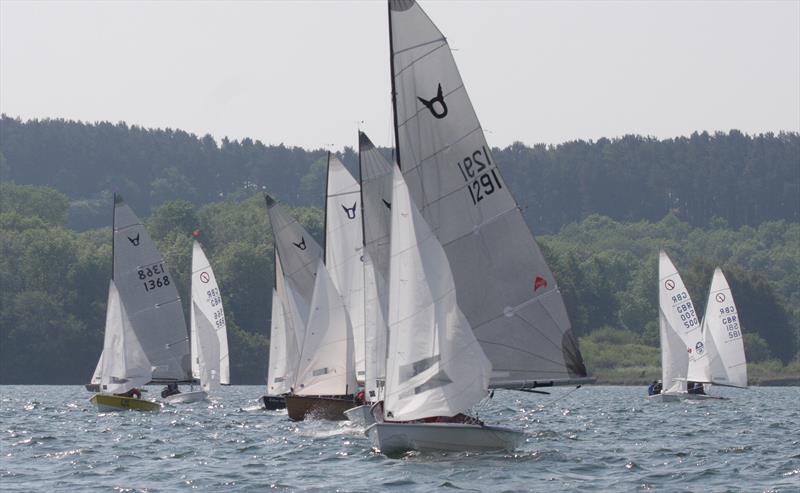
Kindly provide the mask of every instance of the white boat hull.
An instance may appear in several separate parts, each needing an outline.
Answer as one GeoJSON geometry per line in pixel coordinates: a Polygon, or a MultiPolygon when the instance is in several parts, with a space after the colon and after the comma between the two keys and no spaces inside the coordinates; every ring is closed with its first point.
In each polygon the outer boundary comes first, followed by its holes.
{"type": "Polygon", "coordinates": [[[371,410],[372,406],[371,404],[365,404],[346,410],[345,414],[349,420],[357,426],[362,427],[366,427],[376,422],[371,410]]]}
{"type": "Polygon", "coordinates": [[[524,440],[524,433],[506,428],[456,423],[376,423],[368,427],[365,432],[372,442],[373,446],[385,454],[390,455],[412,450],[419,451],[477,451],[512,450],[518,447],[524,440]]]}
{"type": "Polygon", "coordinates": [[[705,394],[671,393],[663,394],[664,393],[648,396],[648,399],[652,402],[679,402],[685,400],[699,401],[708,400],[727,400],[727,398],[715,396],[712,396],[705,394]]]}
{"type": "Polygon", "coordinates": [[[164,402],[170,404],[182,404],[198,402],[205,400],[207,400],[207,393],[201,390],[201,391],[182,392],[178,394],[171,395],[163,399],[164,402]]]}

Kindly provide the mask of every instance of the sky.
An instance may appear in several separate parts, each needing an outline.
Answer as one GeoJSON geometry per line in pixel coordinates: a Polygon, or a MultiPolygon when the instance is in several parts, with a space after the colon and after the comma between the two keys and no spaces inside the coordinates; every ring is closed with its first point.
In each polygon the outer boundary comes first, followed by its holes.
{"type": "MultiPolygon", "coordinates": [[[[357,145],[357,129],[362,128],[377,145],[392,146],[387,13],[384,1],[168,1],[164,2],[60,1],[25,2],[0,0],[0,111],[12,117],[124,122],[149,127],[180,129],[217,138],[252,138],[270,144],[336,149],[357,145]]],[[[505,146],[514,142],[555,144],[576,139],[595,139],[634,133],[666,138],[702,131],[800,131],[800,0],[703,2],[420,0],[420,4],[449,40],[469,94],[491,146],[505,146]]]]}

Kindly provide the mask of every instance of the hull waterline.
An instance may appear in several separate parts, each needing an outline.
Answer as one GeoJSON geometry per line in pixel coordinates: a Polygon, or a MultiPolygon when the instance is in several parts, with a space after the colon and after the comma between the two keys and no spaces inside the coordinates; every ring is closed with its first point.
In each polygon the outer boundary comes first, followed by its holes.
{"type": "Polygon", "coordinates": [[[110,412],[124,410],[130,410],[154,412],[160,411],[161,405],[157,402],[127,397],[118,396],[111,394],[95,394],[90,400],[97,408],[100,412],[110,412]]]}
{"type": "Polygon", "coordinates": [[[293,395],[285,397],[286,406],[289,418],[295,421],[301,421],[307,418],[311,418],[331,420],[346,420],[345,411],[353,407],[355,403],[352,398],[343,397],[315,396],[302,396],[293,395]]]}
{"type": "Polygon", "coordinates": [[[171,395],[165,398],[164,397],[164,402],[170,404],[184,404],[197,402],[207,400],[207,393],[204,391],[192,391],[190,392],[183,392],[176,394],[171,395]]]}
{"type": "Polygon", "coordinates": [[[365,431],[375,448],[388,455],[397,454],[409,451],[483,451],[512,450],[518,447],[524,440],[524,433],[506,428],[481,425],[450,423],[390,423],[384,422],[371,424],[365,431]]]}

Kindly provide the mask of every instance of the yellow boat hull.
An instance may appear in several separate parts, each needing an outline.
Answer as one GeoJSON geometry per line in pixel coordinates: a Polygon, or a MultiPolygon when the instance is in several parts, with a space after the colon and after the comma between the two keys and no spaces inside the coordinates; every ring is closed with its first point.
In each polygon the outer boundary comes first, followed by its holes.
{"type": "Polygon", "coordinates": [[[147,400],[118,396],[110,394],[96,394],[89,400],[95,405],[100,412],[125,410],[148,411],[159,411],[161,407],[159,403],[147,400]]]}

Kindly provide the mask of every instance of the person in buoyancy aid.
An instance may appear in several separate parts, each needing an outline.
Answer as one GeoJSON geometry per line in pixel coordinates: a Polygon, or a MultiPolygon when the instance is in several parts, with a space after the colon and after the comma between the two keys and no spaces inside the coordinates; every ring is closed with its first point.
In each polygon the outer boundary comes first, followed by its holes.
{"type": "Polygon", "coordinates": [[[657,395],[661,393],[663,387],[660,381],[653,381],[648,388],[648,395],[652,396],[653,395],[657,395]]]}
{"type": "Polygon", "coordinates": [[[119,394],[115,394],[122,397],[134,398],[139,399],[141,398],[141,391],[137,388],[133,388],[128,391],[124,393],[119,394]]]}
{"type": "Polygon", "coordinates": [[[702,383],[694,382],[687,382],[687,392],[690,394],[705,395],[704,389],[704,385],[702,383]]]}
{"type": "Polygon", "coordinates": [[[168,383],[166,387],[162,390],[161,394],[162,398],[165,398],[170,396],[173,395],[181,393],[178,387],[178,383],[168,383]]]}

